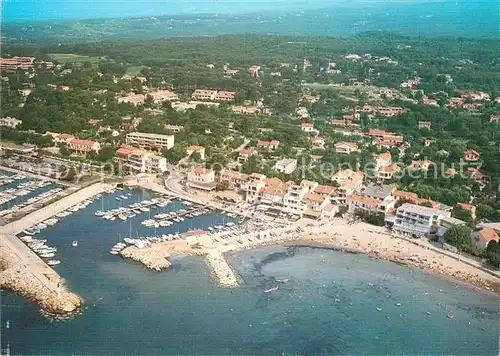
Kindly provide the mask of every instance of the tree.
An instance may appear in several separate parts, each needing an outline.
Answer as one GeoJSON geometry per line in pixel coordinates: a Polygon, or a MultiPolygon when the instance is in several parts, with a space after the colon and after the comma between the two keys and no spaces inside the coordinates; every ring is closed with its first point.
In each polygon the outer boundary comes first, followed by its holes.
{"type": "Polygon", "coordinates": [[[494,241],[496,240],[492,240],[488,243],[486,251],[486,258],[488,263],[489,263],[495,267],[500,267],[500,242],[494,241]]]}
{"type": "Polygon", "coordinates": [[[471,229],[466,225],[456,225],[451,228],[444,234],[444,238],[447,243],[456,247],[461,250],[466,250],[466,251],[470,250],[472,245],[470,236],[471,234],[471,229]]]}
{"type": "Polygon", "coordinates": [[[181,146],[177,145],[179,146],[175,146],[168,150],[164,150],[162,155],[166,158],[169,163],[176,164],[183,158],[186,156],[186,151],[185,147],[181,146]]]}
{"type": "Polygon", "coordinates": [[[59,142],[59,153],[64,156],[69,156],[71,155],[71,151],[66,147],[66,144],[61,142],[60,144],[59,142]]]}
{"type": "Polygon", "coordinates": [[[228,190],[229,188],[229,183],[226,181],[225,181],[218,183],[216,186],[216,191],[221,191],[228,190]]]}
{"type": "Polygon", "coordinates": [[[461,220],[465,222],[469,225],[473,224],[473,219],[472,215],[470,211],[462,208],[459,206],[455,206],[453,210],[453,216],[456,218],[461,220]]]}
{"type": "Polygon", "coordinates": [[[191,160],[195,162],[201,162],[201,154],[198,152],[193,152],[190,157],[191,160]]]}

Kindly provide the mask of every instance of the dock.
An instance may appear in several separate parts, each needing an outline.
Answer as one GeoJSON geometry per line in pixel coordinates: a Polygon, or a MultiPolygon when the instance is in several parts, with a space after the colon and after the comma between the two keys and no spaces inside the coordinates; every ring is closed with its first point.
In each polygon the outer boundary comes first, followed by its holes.
{"type": "Polygon", "coordinates": [[[60,276],[26,245],[15,236],[25,229],[37,224],[85,200],[111,188],[108,184],[97,183],[82,189],[57,201],[50,205],[29,214],[19,220],[0,227],[0,259],[2,266],[0,273],[0,286],[16,291],[32,300],[38,302],[45,311],[56,313],[65,313],[73,311],[80,306],[81,301],[79,297],[72,293],[64,290],[63,282],[60,276]]]}

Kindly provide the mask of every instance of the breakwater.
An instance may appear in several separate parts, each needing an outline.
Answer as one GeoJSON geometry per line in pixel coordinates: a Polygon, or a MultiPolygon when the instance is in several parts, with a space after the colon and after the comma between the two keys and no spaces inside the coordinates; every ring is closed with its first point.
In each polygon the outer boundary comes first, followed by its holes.
{"type": "Polygon", "coordinates": [[[61,277],[27,246],[15,236],[25,229],[41,222],[85,200],[110,188],[107,184],[98,183],[80,190],[52,204],[25,216],[19,220],[6,225],[0,228],[0,258],[2,262],[2,267],[0,271],[0,286],[13,290],[37,302],[44,310],[54,313],[66,313],[76,310],[81,304],[81,300],[77,295],[65,290],[61,277]]]}

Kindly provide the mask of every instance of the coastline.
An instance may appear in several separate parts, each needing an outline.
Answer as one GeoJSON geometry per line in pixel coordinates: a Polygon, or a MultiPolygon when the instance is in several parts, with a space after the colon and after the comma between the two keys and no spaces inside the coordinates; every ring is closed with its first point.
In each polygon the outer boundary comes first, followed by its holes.
{"type": "Polygon", "coordinates": [[[280,246],[313,247],[336,250],[348,253],[358,253],[410,267],[421,269],[427,273],[441,276],[465,283],[470,286],[500,295],[500,279],[494,270],[488,273],[483,269],[467,263],[462,260],[448,254],[390,234],[383,228],[361,223],[350,225],[345,221],[335,218],[332,225],[326,224],[312,226],[301,232],[291,231],[292,226],[285,228],[268,230],[244,234],[235,238],[248,238],[259,234],[265,236],[242,244],[235,241],[215,244],[212,239],[217,235],[199,237],[195,239],[186,241],[164,242],[143,250],[131,248],[138,251],[136,256],[123,256],[142,263],[149,268],[158,257],[165,259],[180,254],[186,254],[204,257],[211,268],[213,278],[223,287],[236,287],[240,283],[237,274],[228,263],[226,256],[242,252],[270,246],[280,246]],[[196,242],[203,246],[199,249],[195,249],[189,244],[196,242]],[[222,256],[222,260],[212,256],[222,256]],[[150,261],[147,256],[153,256],[150,261]]]}

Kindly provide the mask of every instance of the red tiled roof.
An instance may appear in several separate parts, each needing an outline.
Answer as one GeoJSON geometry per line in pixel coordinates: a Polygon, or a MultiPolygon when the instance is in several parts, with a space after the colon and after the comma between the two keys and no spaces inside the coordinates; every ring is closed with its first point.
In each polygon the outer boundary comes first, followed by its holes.
{"type": "Polygon", "coordinates": [[[497,241],[499,240],[499,237],[495,230],[492,228],[486,228],[480,231],[479,232],[479,233],[485,240],[490,241],[494,240],[497,241]]]}
{"type": "Polygon", "coordinates": [[[86,146],[91,147],[97,142],[94,141],[78,139],[75,138],[71,140],[68,143],[72,145],[86,146]]]}

